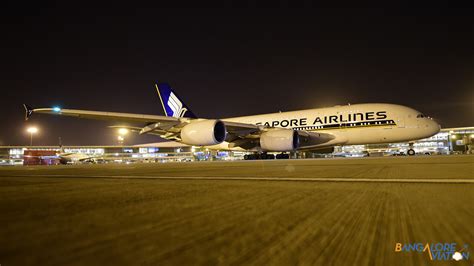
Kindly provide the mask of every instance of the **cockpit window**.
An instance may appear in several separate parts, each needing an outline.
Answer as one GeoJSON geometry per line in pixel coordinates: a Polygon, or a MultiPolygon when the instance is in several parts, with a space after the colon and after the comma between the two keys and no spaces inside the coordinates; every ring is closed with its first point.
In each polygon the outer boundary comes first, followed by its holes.
{"type": "Polygon", "coordinates": [[[417,118],[424,118],[425,116],[424,115],[420,113],[420,114],[417,115],[417,118]]]}

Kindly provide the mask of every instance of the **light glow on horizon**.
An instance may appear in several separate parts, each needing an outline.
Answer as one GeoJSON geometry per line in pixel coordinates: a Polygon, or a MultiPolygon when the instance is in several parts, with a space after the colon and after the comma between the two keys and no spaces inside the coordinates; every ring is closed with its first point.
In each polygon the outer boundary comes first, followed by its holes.
{"type": "Polygon", "coordinates": [[[34,127],[29,127],[27,130],[28,133],[33,134],[34,134],[38,132],[38,128],[34,127]]]}

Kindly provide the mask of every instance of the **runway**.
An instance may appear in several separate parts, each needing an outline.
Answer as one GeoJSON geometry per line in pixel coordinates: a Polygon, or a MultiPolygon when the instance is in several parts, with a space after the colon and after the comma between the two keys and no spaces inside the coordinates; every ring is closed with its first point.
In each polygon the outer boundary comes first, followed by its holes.
{"type": "MultiPolygon", "coordinates": [[[[162,265],[266,265],[270,264],[341,265],[423,265],[436,263],[425,253],[395,253],[395,243],[426,242],[453,242],[472,250],[474,235],[474,184],[474,156],[427,156],[425,157],[262,161],[246,162],[213,162],[113,165],[72,165],[52,167],[14,167],[0,168],[0,265],[102,265],[106,264],[127,265],[145,264],[162,265]]],[[[455,263],[459,265],[472,265],[472,259],[455,263]]]]}
{"type": "MultiPolygon", "coordinates": [[[[350,182],[357,183],[355,182],[382,183],[420,183],[455,184],[470,184],[474,183],[474,179],[401,179],[395,179],[391,178],[383,179],[359,178],[301,178],[267,177],[221,177],[217,176],[209,177],[197,177],[189,176],[185,177],[157,176],[137,176],[129,175],[125,176],[115,175],[96,175],[92,176],[84,176],[80,178],[94,178],[117,179],[151,179],[174,180],[205,180],[226,181],[230,180],[251,181],[287,181],[294,182],[298,181],[309,182],[350,182]]],[[[77,178],[77,175],[33,175],[36,177],[63,178],[77,178]]],[[[13,177],[31,177],[27,175],[19,175],[13,177]]]]}

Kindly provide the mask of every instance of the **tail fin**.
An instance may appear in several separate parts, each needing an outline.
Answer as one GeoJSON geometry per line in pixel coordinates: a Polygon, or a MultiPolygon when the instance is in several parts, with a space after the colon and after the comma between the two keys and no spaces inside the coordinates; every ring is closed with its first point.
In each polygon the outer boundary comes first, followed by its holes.
{"type": "Polygon", "coordinates": [[[178,117],[197,118],[197,117],[183,102],[173,91],[169,84],[165,83],[154,84],[156,88],[160,99],[166,116],[178,117]]]}

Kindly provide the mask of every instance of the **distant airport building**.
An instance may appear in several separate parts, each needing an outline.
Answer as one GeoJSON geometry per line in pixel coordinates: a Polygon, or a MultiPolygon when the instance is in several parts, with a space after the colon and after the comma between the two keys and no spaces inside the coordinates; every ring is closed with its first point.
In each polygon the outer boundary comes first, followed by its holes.
{"type": "MultiPolygon", "coordinates": [[[[429,155],[442,154],[474,154],[474,127],[463,127],[461,128],[449,128],[443,129],[437,134],[429,138],[414,141],[412,145],[417,154],[429,155]]],[[[407,151],[410,147],[410,143],[406,142],[404,143],[372,144],[368,145],[359,145],[341,146],[335,147],[332,156],[350,157],[375,156],[406,155],[407,151]]],[[[313,153],[313,157],[318,155],[313,153]]]]}
{"type": "MultiPolygon", "coordinates": [[[[0,165],[31,165],[69,163],[107,163],[112,162],[116,163],[153,162],[177,162],[211,160],[238,160],[243,159],[246,152],[228,151],[213,151],[203,148],[191,146],[175,142],[164,142],[130,146],[65,146],[61,148],[57,146],[0,146],[0,165]]],[[[474,153],[474,127],[442,129],[439,133],[429,138],[416,141],[412,144],[417,154],[461,154],[474,153]]],[[[339,146],[324,152],[319,151],[293,153],[291,158],[305,158],[332,157],[336,156],[345,157],[379,156],[406,155],[410,145],[409,143],[391,143],[387,144],[339,146]]]]}
{"type": "Polygon", "coordinates": [[[185,149],[176,144],[172,145],[169,143],[163,143],[164,145],[157,144],[154,146],[65,146],[61,148],[57,146],[0,146],[0,164],[48,165],[66,163],[111,163],[156,162],[181,161],[189,161],[194,159],[193,154],[189,149],[185,149]]]}
{"type": "MultiPolygon", "coordinates": [[[[474,127],[464,127],[460,128],[447,128],[443,129],[437,134],[429,138],[418,140],[413,142],[413,147],[417,154],[470,154],[474,153],[474,127]]],[[[367,154],[370,155],[406,155],[411,143],[403,142],[401,143],[375,144],[369,145],[357,145],[336,147],[335,150],[334,155],[341,155],[354,156],[367,154]]]]}

